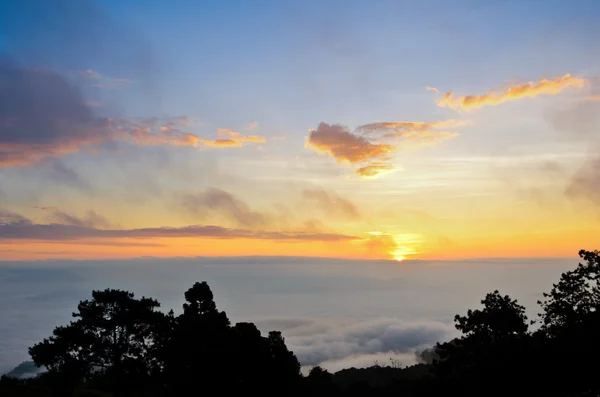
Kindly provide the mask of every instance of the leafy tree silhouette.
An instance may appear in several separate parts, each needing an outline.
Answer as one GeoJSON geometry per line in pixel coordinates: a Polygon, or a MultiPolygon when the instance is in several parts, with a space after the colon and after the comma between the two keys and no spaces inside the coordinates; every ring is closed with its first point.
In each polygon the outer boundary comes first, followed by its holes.
{"type": "Polygon", "coordinates": [[[586,263],[581,263],[573,270],[563,273],[549,293],[544,293],[545,300],[539,303],[544,311],[539,316],[542,324],[536,337],[539,341],[544,375],[555,379],[553,390],[574,395],[600,395],[600,381],[597,375],[599,367],[592,358],[600,354],[600,295],[600,255],[598,251],[590,251],[580,250],[579,255],[586,263]]]}
{"type": "Polygon", "coordinates": [[[319,366],[314,366],[310,371],[306,379],[306,391],[309,395],[320,396],[331,396],[336,394],[337,390],[333,379],[333,375],[325,369],[319,366]]]}
{"type": "Polygon", "coordinates": [[[187,395],[187,390],[191,390],[200,382],[205,387],[219,387],[214,390],[222,390],[231,384],[225,380],[226,369],[231,358],[230,344],[231,336],[230,322],[225,312],[217,310],[212,291],[206,282],[197,282],[184,293],[186,303],[183,304],[183,313],[177,317],[172,332],[166,345],[165,364],[165,380],[175,395],[187,395]]]}
{"type": "Polygon", "coordinates": [[[157,360],[159,344],[155,343],[159,334],[164,331],[167,316],[157,310],[160,305],[156,300],[148,298],[135,299],[134,294],[123,290],[107,289],[103,291],[92,291],[92,300],[86,300],[79,303],[77,312],[73,313],[73,317],[78,319],[66,326],[55,328],[52,336],[31,347],[29,353],[37,366],[45,366],[56,381],[61,393],[66,393],[68,388],[79,381],[101,376],[109,385],[116,397],[123,394],[128,388],[138,386],[160,370],[163,364],[157,360]]]}
{"type": "Polygon", "coordinates": [[[502,296],[497,290],[488,294],[481,302],[483,309],[469,310],[466,316],[455,315],[455,326],[463,335],[453,341],[436,345],[436,353],[440,358],[434,361],[434,367],[437,375],[442,379],[450,382],[446,387],[455,387],[464,395],[503,395],[507,393],[500,380],[510,378],[515,380],[519,370],[514,365],[514,358],[525,343],[528,336],[528,326],[525,308],[507,295],[502,296]],[[499,385],[490,391],[490,384],[499,385]]]}

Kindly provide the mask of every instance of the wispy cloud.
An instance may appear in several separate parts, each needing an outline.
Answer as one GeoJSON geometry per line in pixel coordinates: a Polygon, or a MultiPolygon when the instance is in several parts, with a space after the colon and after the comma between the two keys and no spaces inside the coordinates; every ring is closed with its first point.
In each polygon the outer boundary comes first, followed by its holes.
{"type": "Polygon", "coordinates": [[[330,216],[333,215],[340,215],[345,218],[350,219],[357,219],[361,217],[360,212],[355,204],[351,201],[332,192],[329,192],[323,189],[317,188],[305,189],[303,192],[303,197],[306,201],[323,210],[324,213],[330,216]]]}
{"type": "Polygon", "coordinates": [[[334,158],[339,162],[359,166],[354,173],[362,177],[372,177],[386,171],[390,171],[398,168],[392,162],[393,155],[400,149],[420,147],[437,144],[443,141],[457,136],[458,132],[449,130],[465,126],[470,123],[465,120],[445,120],[428,122],[376,122],[363,125],[352,131],[341,125],[331,125],[323,122],[314,130],[310,130],[306,146],[318,152],[326,154],[334,158]]]}
{"type": "Polygon", "coordinates": [[[167,122],[161,124],[157,119],[139,120],[134,121],[122,119],[111,120],[111,124],[116,132],[116,138],[141,146],[155,146],[159,145],[182,146],[217,148],[222,148],[241,147],[251,143],[263,143],[267,141],[263,136],[251,135],[245,136],[228,128],[221,128],[217,129],[217,139],[211,139],[204,138],[194,133],[186,132],[182,130],[188,123],[187,118],[175,118],[167,122]]]}
{"type": "Polygon", "coordinates": [[[57,207],[53,206],[33,206],[32,208],[38,209],[44,211],[53,211],[58,209],[57,207]]]}
{"type": "Polygon", "coordinates": [[[391,164],[379,163],[381,164],[373,163],[375,164],[370,164],[359,168],[354,172],[361,177],[368,178],[377,176],[387,172],[392,171],[398,168],[397,166],[391,164]]]}
{"type": "Polygon", "coordinates": [[[33,240],[56,241],[72,241],[92,239],[147,238],[180,238],[184,237],[230,239],[280,240],[293,241],[338,241],[361,240],[358,237],[340,234],[303,232],[304,231],[278,231],[239,229],[210,225],[193,225],[182,227],[162,227],[127,229],[100,229],[95,227],[80,225],[75,225],[72,219],[67,220],[72,224],[58,223],[38,224],[19,214],[0,209],[0,240],[33,240]]]}
{"type": "Polygon", "coordinates": [[[600,101],[600,94],[596,95],[591,95],[586,98],[587,100],[592,101],[600,101]]]}
{"type": "Polygon", "coordinates": [[[454,92],[445,92],[442,97],[437,100],[438,107],[446,107],[457,110],[471,111],[486,106],[492,106],[499,105],[506,102],[513,101],[524,98],[530,98],[542,95],[555,95],[570,87],[581,88],[585,85],[585,79],[568,74],[552,79],[553,80],[541,79],[536,82],[530,82],[520,85],[512,86],[503,91],[493,90],[485,94],[464,96],[454,96],[454,92]]]}
{"type": "Polygon", "coordinates": [[[224,216],[228,219],[243,227],[263,227],[269,223],[271,217],[267,214],[253,210],[245,203],[230,193],[217,188],[210,188],[198,193],[189,193],[182,196],[181,203],[188,212],[194,215],[204,217],[209,214],[213,215],[217,213],[224,216]]]}
{"type": "Polygon", "coordinates": [[[108,76],[91,69],[87,69],[79,72],[78,75],[88,82],[91,86],[99,88],[104,88],[111,89],[122,88],[130,85],[134,83],[134,81],[130,79],[124,78],[117,78],[108,76]]]}
{"type": "Polygon", "coordinates": [[[49,217],[51,222],[74,226],[90,228],[109,228],[115,226],[108,219],[92,210],[88,210],[84,216],[78,216],[64,212],[58,209],[54,209],[49,217]]]}

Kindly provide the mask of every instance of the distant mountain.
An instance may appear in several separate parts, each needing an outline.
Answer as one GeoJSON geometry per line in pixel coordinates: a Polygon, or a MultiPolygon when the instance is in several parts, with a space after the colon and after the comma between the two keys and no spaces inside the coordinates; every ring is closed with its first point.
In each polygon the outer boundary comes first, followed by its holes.
{"type": "Polygon", "coordinates": [[[25,361],[20,364],[12,370],[4,375],[17,378],[29,378],[38,376],[41,373],[45,372],[45,368],[39,368],[31,361],[25,361]]]}

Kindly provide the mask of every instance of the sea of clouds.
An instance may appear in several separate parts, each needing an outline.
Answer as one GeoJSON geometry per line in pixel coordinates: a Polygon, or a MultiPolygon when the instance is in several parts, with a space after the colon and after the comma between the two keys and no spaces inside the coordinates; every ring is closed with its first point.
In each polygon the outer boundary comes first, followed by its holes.
{"type": "Polygon", "coordinates": [[[87,299],[93,289],[118,288],[129,290],[139,296],[150,296],[159,300],[165,310],[173,309],[178,312],[183,302],[183,292],[196,281],[207,281],[213,290],[217,306],[226,311],[232,323],[251,320],[264,332],[280,330],[306,370],[315,365],[321,365],[333,371],[349,367],[365,367],[377,363],[386,364],[391,358],[404,365],[415,363],[415,351],[452,338],[457,335],[453,325],[454,315],[476,307],[487,292],[497,289],[516,298],[528,308],[531,318],[539,311],[536,302],[564,270],[575,266],[578,260],[550,259],[443,261],[360,261],[302,258],[244,258],[144,259],[109,261],[58,261],[0,262],[0,374],[28,359],[27,348],[50,334],[53,328],[69,322],[79,300],[87,299]]]}

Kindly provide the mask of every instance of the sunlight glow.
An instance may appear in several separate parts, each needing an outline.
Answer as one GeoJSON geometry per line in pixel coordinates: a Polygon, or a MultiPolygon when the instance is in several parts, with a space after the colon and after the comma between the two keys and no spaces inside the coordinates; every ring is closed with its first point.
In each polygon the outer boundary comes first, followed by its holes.
{"type": "Polygon", "coordinates": [[[392,258],[397,261],[402,261],[413,255],[419,254],[417,247],[424,241],[421,235],[417,234],[397,234],[393,236],[393,240],[395,244],[395,249],[389,252],[392,258]]]}

